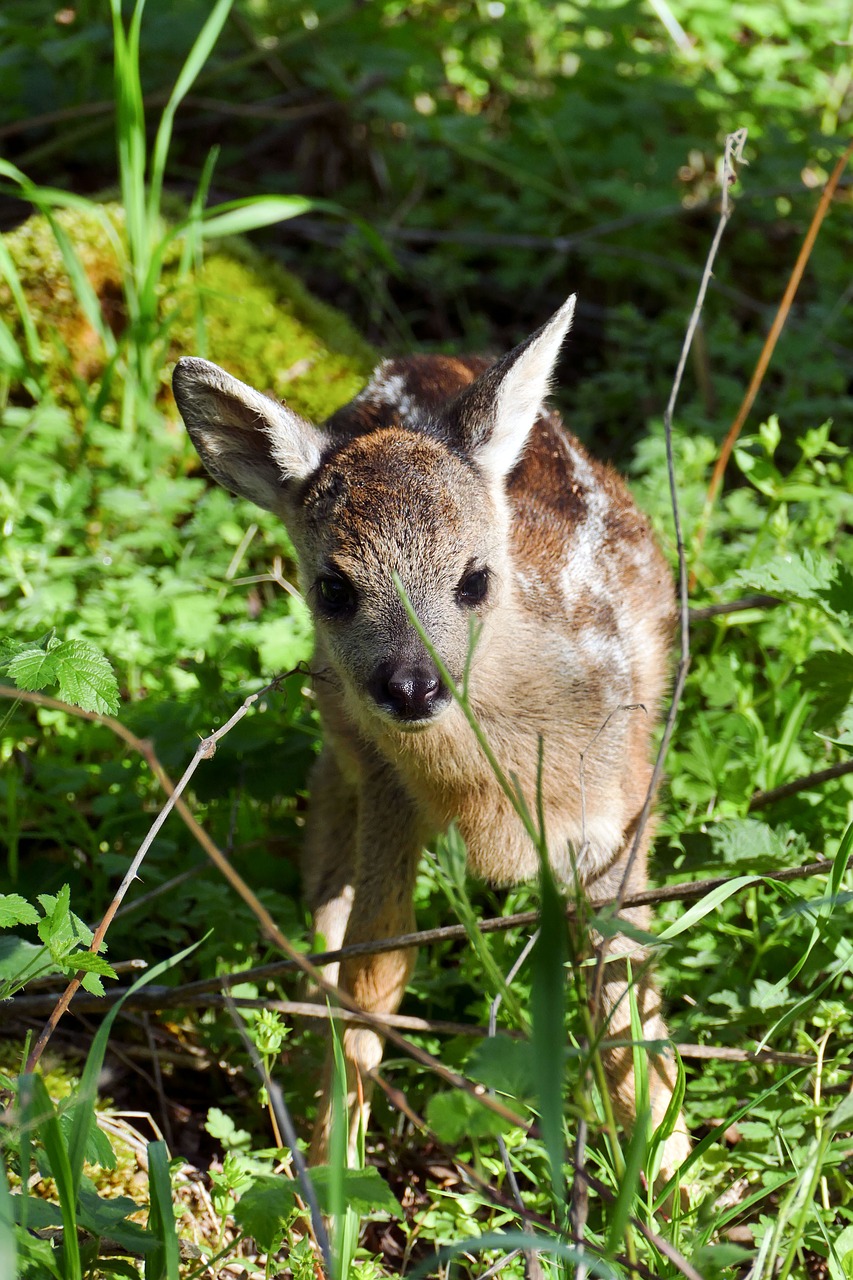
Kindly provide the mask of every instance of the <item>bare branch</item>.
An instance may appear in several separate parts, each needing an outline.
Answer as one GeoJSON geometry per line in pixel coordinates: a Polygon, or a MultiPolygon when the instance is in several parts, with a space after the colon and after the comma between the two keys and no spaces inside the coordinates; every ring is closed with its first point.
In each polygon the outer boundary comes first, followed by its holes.
{"type": "Polygon", "coordinates": [[[691,623],[702,621],[716,617],[756,609],[772,609],[785,602],[780,599],[771,595],[761,594],[756,594],[733,601],[689,608],[689,619],[691,623]]]}
{"type": "MultiPolygon", "coordinates": [[[[89,950],[92,954],[99,952],[108,928],[120,904],[138,873],[140,867],[157,834],[188,784],[201,761],[212,757],[220,740],[245,716],[252,705],[266,693],[279,687],[282,677],[278,677],[266,687],[246,698],[241,706],[224,725],[199,743],[192,759],[177,786],[173,789],[142,843],[94,934],[89,950]]],[[[55,1028],[66,1011],[85,977],[85,972],[81,970],[75,975],[60,998],[28,1057],[25,1070],[30,1073],[34,1070],[55,1028]]],[[[91,718],[90,712],[84,718],[91,718]]]]}
{"type": "Polygon", "coordinates": [[[845,760],[824,769],[792,780],[767,791],[754,793],[750,800],[748,808],[750,812],[763,808],[803,791],[815,788],[828,781],[853,773],[853,760],[845,760]]]}
{"type": "MultiPolygon", "coordinates": [[[[401,949],[465,940],[468,935],[464,925],[448,925],[369,942],[354,944],[332,951],[306,954],[303,959],[319,967],[357,956],[380,954],[401,949]]],[[[229,975],[206,979],[168,990],[173,1003],[192,1004],[207,993],[216,993],[224,986],[272,979],[297,967],[292,959],[284,959],[229,975]],[[181,1001],[174,999],[180,991],[181,1001]]],[[[672,901],[693,901],[728,883],[729,876],[671,885],[626,896],[622,904],[623,909],[672,901]]],[[[755,880],[783,883],[829,872],[833,860],[824,858],[808,864],[760,873],[755,880]]],[[[477,927],[481,933],[488,934],[536,925],[540,916],[536,910],[478,921],[477,927]]],[[[49,1006],[43,1002],[53,997],[22,994],[14,997],[10,1006],[28,1013],[46,1012],[49,1006]]],[[[413,1018],[397,1023],[415,1030],[438,1030],[441,1025],[454,1029],[449,1034],[462,1034],[461,1024],[444,1024],[413,1018]]],[[[79,997],[78,1006],[87,1011],[102,1009],[123,991],[117,989],[101,997],[79,997]]],[[[154,989],[148,988],[133,998],[132,1007],[168,1007],[152,1003],[154,989]]],[[[599,909],[614,907],[616,899],[598,900],[594,905],[599,909]]],[[[567,918],[575,917],[577,904],[569,901],[565,906],[567,918]]]]}

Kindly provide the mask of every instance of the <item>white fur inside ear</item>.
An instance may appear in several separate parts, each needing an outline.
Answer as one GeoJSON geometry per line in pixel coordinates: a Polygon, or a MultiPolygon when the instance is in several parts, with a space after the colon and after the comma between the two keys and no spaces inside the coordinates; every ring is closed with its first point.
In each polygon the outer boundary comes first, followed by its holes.
{"type": "Polygon", "coordinates": [[[502,480],[507,476],[522,454],[529,434],[549,392],[552,374],[562,344],[571,325],[576,303],[576,295],[572,295],[547,323],[528,341],[501,381],[494,410],[494,425],[487,439],[477,450],[476,460],[488,473],[502,480]]]}
{"type": "Polygon", "coordinates": [[[210,362],[197,358],[186,358],[179,361],[174,374],[173,385],[178,405],[194,443],[209,473],[228,489],[276,512],[282,505],[282,483],[304,479],[319,466],[324,440],[321,432],[287,407],[263,395],[210,362]]]}
{"type": "Polygon", "coordinates": [[[269,438],[273,458],[279,467],[283,479],[304,479],[319,467],[322,450],[322,439],[316,428],[285,407],[266,400],[268,418],[263,426],[269,438]],[[270,403],[274,406],[275,413],[268,412],[270,403]]]}

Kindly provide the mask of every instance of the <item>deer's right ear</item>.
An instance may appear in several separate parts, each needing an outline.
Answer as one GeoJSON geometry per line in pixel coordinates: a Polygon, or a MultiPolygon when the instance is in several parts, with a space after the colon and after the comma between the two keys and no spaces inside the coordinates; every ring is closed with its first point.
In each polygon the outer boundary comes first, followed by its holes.
{"type": "Polygon", "coordinates": [[[324,443],[322,433],[287,407],[255,391],[210,362],[199,358],[184,358],[178,361],[173,377],[173,391],[179,409],[194,444],[209,475],[227,489],[279,514],[283,510],[287,481],[302,480],[318,468],[324,443]]]}

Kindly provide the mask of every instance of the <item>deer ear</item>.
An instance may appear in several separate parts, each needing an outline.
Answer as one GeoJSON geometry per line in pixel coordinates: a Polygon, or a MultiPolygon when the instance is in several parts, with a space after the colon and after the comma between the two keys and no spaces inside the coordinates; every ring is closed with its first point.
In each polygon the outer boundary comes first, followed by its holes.
{"type": "Polygon", "coordinates": [[[173,374],[173,389],[179,410],[208,474],[227,489],[279,514],[283,510],[288,482],[304,479],[318,467],[324,444],[323,433],[288,408],[257,392],[213,364],[200,358],[181,358],[173,374]]]}
{"type": "Polygon", "coordinates": [[[503,357],[458,396],[451,407],[452,430],[467,454],[488,474],[502,483],[520,457],[549,390],[552,373],[563,341],[570,327],[575,309],[576,296],[572,295],[547,323],[524,342],[503,357]]]}

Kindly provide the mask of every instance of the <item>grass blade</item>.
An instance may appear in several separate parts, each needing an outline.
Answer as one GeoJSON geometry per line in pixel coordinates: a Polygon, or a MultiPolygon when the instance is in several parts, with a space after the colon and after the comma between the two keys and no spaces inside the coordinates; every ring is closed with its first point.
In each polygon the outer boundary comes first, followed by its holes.
{"type": "MultiPolygon", "coordinates": [[[[18,1275],[18,1253],[12,1201],[4,1163],[0,1160],[0,1275],[7,1276],[14,1280],[18,1275]]],[[[22,1193],[26,1195],[25,1188],[22,1193]]]]}
{"type": "Polygon", "coordinates": [[[146,1257],[144,1273],[145,1280],[179,1280],[180,1254],[173,1207],[167,1148],[162,1139],[148,1144],[150,1207],[148,1229],[159,1240],[159,1248],[146,1257]]]}
{"type": "Polygon", "coordinates": [[[24,333],[29,359],[35,366],[39,366],[44,362],[37,330],[24,293],[16,267],[1,235],[0,237],[0,270],[8,285],[18,311],[24,333]]]}
{"type": "Polygon", "coordinates": [[[106,1015],[93,1041],[81,1079],[69,1137],[69,1156],[72,1174],[75,1182],[79,1180],[88,1139],[94,1119],[98,1080],[102,1067],[111,1028],[125,1000],[145,985],[179,964],[199,946],[201,942],[196,942],[187,948],[150,969],[136,981],[106,1015]]]}
{"type": "Polygon", "coordinates": [[[542,1133],[551,1166],[552,1187],[557,1205],[563,1206],[565,1202],[563,1167],[564,1154],[563,1123],[564,1017],[566,990],[564,967],[567,947],[564,907],[546,856],[542,856],[540,876],[540,933],[532,954],[532,1043],[534,1051],[534,1073],[542,1133]]]}
{"type": "Polygon", "coordinates": [[[136,1],[128,32],[124,26],[120,0],[110,0],[114,40],[114,77],[116,104],[117,147],[122,201],[125,208],[132,270],[137,286],[146,260],[147,238],[145,194],[146,149],[144,106],[139,70],[140,31],[144,0],[136,1]]]}
{"type": "Polygon", "coordinates": [[[65,1280],[82,1280],[82,1268],[77,1231],[77,1195],[79,1184],[79,1173],[74,1177],[57,1113],[40,1076],[33,1075],[22,1078],[22,1087],[27,1080],[31,1092],[33,1120],[45,1151],[56,1186],[63,1221],[62,1272],[65,1280]]]}
{"type": "MultiPolygon", "coordinates": [[[[296,217],[321,207],[320,203],[301,196],[279,196],[272,195],[246,198],[217,205],[206,211],[200,225],[200,232],[206,238],[240,234],[296,217]]],[[[182,224],[176,231],[183,230],[186,224],[182,224]]]]}
{"type": "Polygon", "coordinates": [[[160,204],[166,164],[171,142],[174,120],[178,107],[192,86],[211,53],[217,41],[233,5],[233,0],[217,0],[193,45],[184,63],[168,101],[163,111],[154,146],[151,165],[148,199],[148,225],[153,226],[160,214],[160,204]]]}

